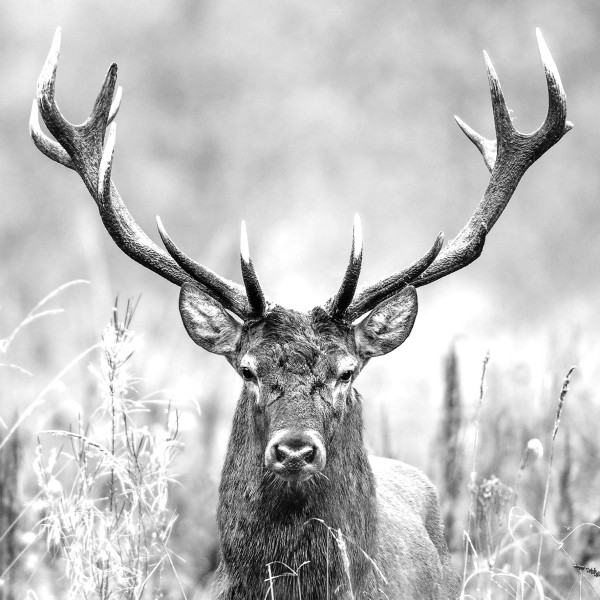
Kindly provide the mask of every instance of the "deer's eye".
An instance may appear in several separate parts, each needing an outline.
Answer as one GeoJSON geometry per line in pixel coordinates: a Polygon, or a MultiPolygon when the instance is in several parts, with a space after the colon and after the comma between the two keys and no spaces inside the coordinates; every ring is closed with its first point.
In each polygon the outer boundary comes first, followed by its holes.
{"type": "Polygon", "coordinates": [[[242,367],[241,372],[242,376],[245,381],[254,381],[256,378],[254,373],[250,368],[246,367],[242,367]]]}
{"type": "Polygon", "coordinates": [[[352,378],[353,374],[353,370],[349,369],[341,373],[340,377],[339,375],[339,380],[344,383],[349,383],[352,378]]]}

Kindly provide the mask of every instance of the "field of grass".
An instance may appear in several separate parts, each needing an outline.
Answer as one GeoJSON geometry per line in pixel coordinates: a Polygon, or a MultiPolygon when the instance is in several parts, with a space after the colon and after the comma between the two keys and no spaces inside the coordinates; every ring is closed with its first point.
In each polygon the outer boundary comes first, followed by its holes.
{"type": "MultiPolygon", "coordinates": [[[[3,598],[205,598],[218,555],[214,514],[219,469],[229,416],[223,414],[220,394],[189,396],[175,381],[172,389],[147,391],[148,373],[141,333],[135,331],[135,302],[119,300],[108,323],[92,345],[80,347],[52,377],[29,372],[27,356],[18,352],[18,344],[39,335],[43,324],[58,345],[69,314],[59,309],[86,282],[71,282],[46,297],[16,326],[2,322],[2,403],[0,413],[0,587],[3,598]]],[[[452,343],[439,372],[441,395],[435,420],[421,417],[432,438],[419,462],[438,485],[450,547],[457,567],[464,575],[464,598],[597,598],[600,552],[598,451],[600,444],[596,429],[600,416],[593,389],[599,375],[591,340],[580,339],[578,368],[558,372],[555,360],[560,348],[544,343],[496,360],[493,349],[477,358],[460,340],[452,343]]],[[[387,418],[368,423],[367,438],[378,440],[383,453],[400,459],[393,439],[408,435],[408,427],[391,431],[387,418]]]]}

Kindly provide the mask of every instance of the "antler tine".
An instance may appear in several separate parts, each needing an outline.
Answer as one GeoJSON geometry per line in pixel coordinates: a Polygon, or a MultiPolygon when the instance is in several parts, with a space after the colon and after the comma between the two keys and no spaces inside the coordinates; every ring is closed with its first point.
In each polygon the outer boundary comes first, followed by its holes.
{"type": "Polygon", "coordinates": [[[355,320],[381,303],[397,293],[416,278],[428,268],[440,253],[444,240],[444,234],[440,232],[434,243],[428,252],[408,267],[388,277],[360,289],[344,314],[345,319],[349,321],[355,320]]]}
{"type": "Polygon", "coordinates": [[[490,140],[485,138],[479,134],[457,116],[455,115],[455,120],[463,132],[479,150],[490,173],[492,172],[496,160],[497,150],[497,145],[496,140],[490,140]]]}
{"type": "Polygon", "coordinates": [[[264,315],[267,309],[267,301],[259,283],[258,277],[254,268],[250,255],[246,226],[245,221],[242,221],[241,225],[240,248],[241,270],[249,306],[251,314],[253,318],[259,318],[264,315]]]}
{"type": "Polygon", "coordinates": [[[55,33],[50,50],[47,57],[37,82],[37,97],[39,109],[43,119],[52,134],[56,137],[54,130],[71,129],[72,125],[64,118],[55,102],[55,86],[57,66],[60,53],[61,39],[62,30],[59,26],[55,33]]]}
{"type": "Polygon", "coordinates": [[[51,159],[69,168],[73,169],[72,161],[67,152],[63,149],[61,145],[44,134],[39,124],[39,112],[37,100],[33,99],[32,109],[30,114],[29,127],[30,134],[37,148],[45,155],[51,159]]]}
{"type": "MultiPolygon", "coordinates": [[[[496,147],[496,153],[507,148],[509,143],[514,137],[517,132],[512,123],[510,112],[506,104],[500,82],[490,58],[485,50],[483,53],[487,72],[490,91],[496,138],[493,142],[496,147]]],[[[492,170],[495,163],[495,158],[492,163],[492,170]]]]}
{"type": "Polygon", "coordinates": [[[353,226],[353,235],[351,251],[347,268],[340,288],[337,294],[326,303],[326,309],[332,317],[340,317],[344,314],[352,302],[357,286],[362,264],[363,246],[363,240],[361,220],[358,214],[355,214],[353,226]]]}
{"type": "Polygon", "coordinates": [[[59,26],[55,33],[50,50],[37,82],[37,97],[33,104],[29,124],[30,134],[37,148],[44,154],[53,160],[69,168],[73,168],[71,157],[61,145],[44,134],[39,125],[39,112],[43,120],[52,132],[64,129],[72,129],[72,125],[62,116],[55,102],[55,81],[61,41],[61,30],[59,26]]]}
{"type": "Polygon", "coordinates": [[[81,177],[98,207],[103,224],[119,248],[137,262],[175,284],[193,283],[220,299],[225,307],[243,319],[249,314],[242,287],[215,276],[196,278],[194,272],[187,273],[172,257],[157,246],[137,224],[123,202],[111,179],[112,164],[116,138],[116,126],[114,120],[118,112],[122,95],[121,88],[116,89],[117,66],[113,63],[109,68],[89,118],[82,125],[73,125],[66,120],[59,110],[55,100],[55,81],[62,33],[58,27],[50,51],[38,80],[37,95],[37,107],[45,125],[57,141],[50,140],[40,129],[37,110],[31,110],[30,131],[35,144],[46,155],[58,162],[75,170],[81,177]],[[108,132],[105,147],[103,147],[107,126],[108,132]]]}
{"type": "Polygon", "coordinates": [[[566,95],[562,83],[558,69],[541,32],[540,28],[536,28],[536,36],[541,59],[544,67],[548,89],[549,105],[547,116],[545,121],[535,134],[539,134],[539,138],[543,138],[543,134],[547,132],[554,136],[558,136],[559,139],[573,128],[573,124],[566,120],[567,105],[566,104],[566,95]]]}
{"type": "Polygon", "coordinates": [[[115,95],[118,66],[112,62],[107,72],[99,93],[96,99],[90,115],[86,121],[80,126],[83,134],[97,134],[103,141],[106,129],[110,121],[114,120],[118,111],[122,97],[122,90],[115,95]]]}
{"type": "Polygon", "coordinates": [[[168,252],[178,265],[194,278],[197,282],[205,282],[205,286],[213,291],[218,300],[229,310],[235,314],[243,318],[248,315],[249,311],[248,304],[243,288],[239,285],[220,276],[208,268],[198,263],[189,257],[178,248],[167,233],[160,218],[157,215],[156,220],[160,236],[168,252]]]}

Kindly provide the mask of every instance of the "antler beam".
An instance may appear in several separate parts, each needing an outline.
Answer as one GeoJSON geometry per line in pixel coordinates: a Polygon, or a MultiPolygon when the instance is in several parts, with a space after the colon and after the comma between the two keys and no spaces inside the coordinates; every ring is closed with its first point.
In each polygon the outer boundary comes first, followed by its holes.
{"type": "MultiPolygon", "coordinates": [[[[524,134],[514,128],[501,88],[499,80],[488,55],[484,52],[491,94],[496,136],[495,140],[484,139],[456,116],[457,124],[480,151],[491,174],[488,186],[473,214],[461,231],[441,250],[441,235],[437,240],[430,252],[411,266],[371,285],[361,288],[342,316],[349,321],[355,320],[409,284],[416,287],[426,285],[466,266],[475,260],[482,252],[486,237],[506,207],[520,180],[528,168],[567,133],[573,126],[566,118],[566,97],[557,68],[539,29],[536,29],[536,36],[547,82],[549,106],[545,121],[534,133],[524,134]]],[[[335,304],[332,298],[325,306],[330,307],[335,304]]]]}
{"type": "MultiPolygon", "coordinates": [[[[159,231],[169,254],[158,247],[138,225],[125,205],[111,179],[111,173],[116,137],[116,125],[113,121],[118,111],[122,94],[120,88],[115,92],[117,73],[117,65],[113,63],[108,71],[89,118],[82,125],[72,125],[61,113],[55,100],[55,85],[61,38],[61,31],[58,27],[49,54],[38,80],[37,97],[33,104],[30,121],[30,132],[34,142],[40,151],[53,160],[76,171],[80,176],[98,207],[103,224],[119,248],[134,260],[175,284],[193,283],[221,302],[224,307],[243,319],[260,317],[267,305],[255,275],[250,289],[251,303],[243,287],[220,276],[189,258],[174,245],[159,221],[159,231]],[[39,115],[56,141],[45,135],[39,125],[39,115]]],[[[254,273],[248,257],[246,273],[254,273]]]]}

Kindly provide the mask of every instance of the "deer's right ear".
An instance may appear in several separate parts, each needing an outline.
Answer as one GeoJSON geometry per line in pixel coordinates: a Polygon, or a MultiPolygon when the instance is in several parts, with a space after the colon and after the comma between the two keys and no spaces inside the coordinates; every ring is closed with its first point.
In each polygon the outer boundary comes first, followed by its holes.
{"type": "Polygon", "coordinates": [[[383,355],[395,349],[406,340],[412,330],[418,309],[417,294],[414,287],[408,286],[399,293],[376,306],[373,310],[365,319],[354,326],[354,332],[357,349],[361,358],[366,359],[377,356],[383,355]]]}
{"type": "Polygon", "coordinates": [[[207,294],[192,284],[184,283],[181,288],[179,300],[179,309],[185,328],[194,342],[209,352],[225,356],[230,359],[236,355],[242,329],[242,325],[223,309],[221,305],[207,294]]]}

